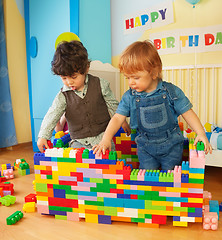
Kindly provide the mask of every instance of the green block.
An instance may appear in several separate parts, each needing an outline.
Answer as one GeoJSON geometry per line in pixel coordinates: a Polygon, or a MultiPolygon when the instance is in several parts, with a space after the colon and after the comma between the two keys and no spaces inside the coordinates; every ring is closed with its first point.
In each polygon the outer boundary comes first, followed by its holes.
{"type": "Polygon", "coordinates": [[[104,207],[104,215],[113,216],[117,216],[117,208],[113,207],[104,207]]]}
{"type": "Polygon", "coordinates": [[[76,158],[57,158],[57,162],[65,162],[76,163],[76,158]]]}
{"type": "Polygon", "coordinates": [[[67,216],[59,215],[55,215],[55,219],[66,220],[67,220],[67,216]]]}
{"type": "Polygon", "coordinates": [[[11,195],[8,195],[0,198],[0,203],[2,203],[2,205],[7,206],[9,206],[15,203],[16,199],[16,197],[11,195]]]}
{"type": "Polygon", "coordinates": [[[90,182],[95,183],[103,183],[103,179],[101,178],[90,178],[90,182]]]}
{"type": "Polygon", "coordinates": [[[203,184],[204,184],[204,179],[197,179],[189,178],[189,183],[203,184]]]}
{"type": "Polygon", "coordinates": [[[84,149],[83,153],[82,154],[82,159],[88,159],[89,157],[89,149],[84,149]]]}
{"type": "Polygon", "coordinates": [[[78,195],[78,191],[76,190],[66,190],[66,194],[73,195],[78,195]]]}
{"type": "Polygon", "coordinates": [[[145,223],[145,219],[143,218],[131,218],[131,222],[136,222],[145,223]]]}
{"type": "Polygon", "coordinates": [[[26,175],[26,169],[20,169],[19,167],[18,171],[19,175],[24,176],[26,175]]]}
{"type": "Polygon", "coordinates": [[[148,219],[152,219],[152,214],[145,214],[145,218],[148,219]]]}
{"type": "Polygon", "coordinates": [[[159,210],[166,211],[166,206],[160,206],[152,205],[151,209],[154,210],[159,210]]]}
{"type": "Polygon", "coordinates": [[[9,216],[6,220],[7,225],[12,225],[19,221],[22,217],[23,219],[23,213],[20,211],[16,211],[16,212],[9,216]]]}
{"type": "Polygon", "coordinates": [[[204,149],[205,147],[203,142],[197,142],[196,149],[199,151],[204,151],[204,149]]]}
{"type": "MultiPolygon", "coordinates": [[[[63,185],[53,184],[53,189],[62,189],[67,191],[69,190],[74,191],[72,190],[71,190],[71,186],[67,185],[63,185]]],[[[76,190],[76,192],[77,192],[77,191],[76,190]]]]}
{"type": "Polygon", "coordinates": [[[68,212],[72,212],[72,208],[66,207],[51,206],[50,207],[49,205],[49,210],[59,211],[68,212]]]}
{"type": "Polygon", "coordinates": [[[104,202],[93,201],[89,201],[85,200],[85,205],[89,205],[98,206],[104,206],[104,202]]]}
{"type": "Polygon", "coordinates": [[[188,207],[188,212],[193,213],[195,213],[195,208],[188,207]]]}
{"type": "Polygon", "coordinates": [[[117,160],[117,155],[116,151],[110,151],[109,154],[109,160],[117,160]]]}
{"type": "Polygon", "coordinates": [[[52,175],[46,175],[47,179],[52,179],[52,175]]]}
{"type": "Polygon", "coordinates": [[[65,197],[66,195],[66,199],[73,199],[78,200],[78,195],[76,195],[66,194],[65,197]]]}
{"type": "Polygon", "coordinates": [[[97,201],[102,202],[104,202],[104,197],[97,197],[97,201]]]}
{"type": "Polygon", "coordinates": [[[36,183],[36,192],[48,192],[47,185],[46,183],[36,183]]]}

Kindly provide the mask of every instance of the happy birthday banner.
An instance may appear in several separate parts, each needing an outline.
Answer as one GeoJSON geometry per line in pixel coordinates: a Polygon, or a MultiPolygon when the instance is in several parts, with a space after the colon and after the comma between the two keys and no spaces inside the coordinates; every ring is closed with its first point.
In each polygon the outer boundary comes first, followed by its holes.
{"type": "Polygon", "coordinates": [[[173,7],[173,5],[172,0],[166,0],[166,1],[157,5],[151,7],[151,8],[132,14],[128,15],[124,17],[124,33],[126,34],[133,33],[137,31],[143,31],[149,29],[166,25],[174,22],[173,7]]]}
{"type": "Polygon", "coordinates": [[[212,51],[222,51],[222,25],[199,28],[181,29],[150,34],[149,40],[153,41],[160,55],[168,54],[181,53],[207,52],[212,51]]]}

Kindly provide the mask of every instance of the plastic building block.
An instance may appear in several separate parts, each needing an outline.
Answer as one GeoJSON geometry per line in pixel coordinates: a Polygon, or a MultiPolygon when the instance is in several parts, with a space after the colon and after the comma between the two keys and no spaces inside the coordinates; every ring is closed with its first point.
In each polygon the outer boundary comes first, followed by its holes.
{"type": "Polygon", "coordinates": [[[7,206],[9,206],[15,203],[16,199],[16,197],[11,195],[8,195],[0,198],[0,203],[2,203],[2,205],[7,206]]]}
{"type": "Polygon", "coordinates": [[[6,179],[13,179],[14,177],[13,169],[12,168],[10,169],[3,170],[3,174],[6,179]]]}
{"type": "MultiPolygon", "coordinates": [[[[173,226],[180,226],[187,227],[189,222],[202,222],[202,215],[204,198],[203,196],[204,174],[204,156],[195,150],[191,158],[191,164],[187,162],[183,162],[182,166],[176,166],[173,171],[165,171],[145,169],[133,169],[124,159],[119,161],[117,152],[106,152],[106,154],[95,155],[89,150],[82,148],[78,149],[67,148],[55,149],[46,149],[45,154],[35,154],[34,159],[35,167],[35,181],[37,200],[37,208],[39,213],[44,214],[55,215],[55,219],[64,219],[76,221],[84,217],[86,222],[109,224],[113,221],[137,222],[140,227],[159,227],[160,224],[166,224],[167,216],[173,216],[173,226]],[[194,159],[199,163],[193,167],[192,166],[194,159]]],[[[127,137],[122,134],[124,133],[118,132],[120,139],[124,146],[129,146],[124,142],[127,137]]],[[[205,210],[206,211],[208,205],[206,205],[205,210]]]]}
{"type": "Polygon", "coordinates": [[[35,202],[28,202],[24,204],[23,207],[23,211],[26,212],[35,212],[36,211],[35,202]]]}
{"type": "Polygon", "coordinates": [[[222,211],[222,201],[219,206],[219,211],[222,211]]]}
{"type": "Polygon", "coordinates": [[[208,230],[217,230],[218,226],[218,216],[216,212],[206,212],[204,213],[203,224],[203,229],[208,230]]]}
{"type": "Polygon", "coordinates": [[[12,225],[19,221],[22,217],[23,219],[23,213],[20,211],[16,211],[16,212],[9,216],[6,220],[7,225],[12,225]]]}
{"type": "Polygon", "coordinates": [[[36,195],[37,194],[30,194],[25,197],[25,202],[37,202],[36,195]]]}

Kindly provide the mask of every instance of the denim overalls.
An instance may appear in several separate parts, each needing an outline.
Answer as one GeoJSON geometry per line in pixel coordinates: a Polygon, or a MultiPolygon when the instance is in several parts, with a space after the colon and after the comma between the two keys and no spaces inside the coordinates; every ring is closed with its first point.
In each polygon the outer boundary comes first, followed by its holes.
{"type": "Polygon", "coordinates": [[[169,100],[173,105],[173,100],[177,99],[175,92],[171,84],[164,82],[163,86],[158,95],[145,98],[142,98],[139,96],[136,97],[136,104],[138,124],[138,130],[139,134],[136,139],[137,146],[138,150],[138,156],[140,164],[140,168],[145,169],[159,169],[160,166],[162,170],[168,170],[173,169],[175,165],[180,165],[181,163],[183,148],[183,143],[184,139],[178,124],[175,120],[169,106],[169,100]]]}

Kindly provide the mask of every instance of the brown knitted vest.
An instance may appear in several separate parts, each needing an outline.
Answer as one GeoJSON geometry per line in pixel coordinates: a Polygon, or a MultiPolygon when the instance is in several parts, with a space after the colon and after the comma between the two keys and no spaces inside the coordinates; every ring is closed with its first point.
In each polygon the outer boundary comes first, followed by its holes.
{"type": "Polygon", "coordinates": [[[110,117],[106,103],[102,95],[100,83],[100,78],[88,74],[88,87],[86,95],[83,99],[76,94],[73,90],[63,92],[66,99],[67,104],[65,117],[66,117],[71,138],[74,139],[79,139],[96,136],[105,131],[110,119],[110,117]]]}

